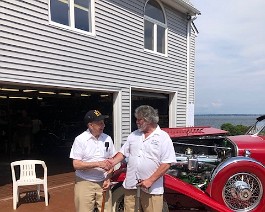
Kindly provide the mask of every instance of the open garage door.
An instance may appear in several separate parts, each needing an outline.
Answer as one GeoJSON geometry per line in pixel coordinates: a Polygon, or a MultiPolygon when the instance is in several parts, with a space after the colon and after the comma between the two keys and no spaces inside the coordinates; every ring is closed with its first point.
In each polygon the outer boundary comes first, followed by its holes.
{"type": "Polygon", "coordinates": [[[132,120],[131,121],[131,127],[132,131],[137,129],[136,122],[134,115],[134,112],[137,107],[141,105],[149,105],[156,109],[158,109],[159,117],[159,124],[160,128],[169,127],[169,95],[167,94],[151,92],[136,91],[132,91],[132,99],[131,116],[132,120]]]}
{"type": "Polygon", "coordinates": [[[2,85],[0,89],[0,125],[1,139],[0,152],[4,153],[16,158],[21,154],[25,153],[23,149],[18,130],[18,120],[22,115],[22,111],[26,111],[30,120],[41,120],[41,126],[37,137],[32,136],[30,137],[31,149],[30,153],[35,153],[51,154],[53,151],[56,155],[59,150],[55,147],[65,147],[64,150],[67,155],[69,154],[70,148],[75,137],[80,133],[86,129],[83,122],[83,117],[88,110],[97,109],[103,113],[109,115],[110,118],[106,120],[105,134],[106,133],[113,137],[112,121],[113,107],[113,93],[77,90],[69,89],[45,88],[33,86],[13,85],[2,85]]]}

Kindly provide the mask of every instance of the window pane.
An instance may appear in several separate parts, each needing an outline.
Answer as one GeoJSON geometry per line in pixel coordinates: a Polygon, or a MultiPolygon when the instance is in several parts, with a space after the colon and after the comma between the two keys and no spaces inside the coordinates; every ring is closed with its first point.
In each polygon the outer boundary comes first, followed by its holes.
{"type": "Polygon", "coordinates": [[[90,0],[75,0],[75,5],[74,9],[75,17],[75,28],[82,29],[80,30],[90,31],[89,28],[89,17],[90,11],[89,13],[90,4],[90,0]]]}
{"type": "Polygon", "coordinates": [[[165,28],[161,27],[162,26],[157,26],[157,51],[161,53],[165,53],[165,28]]]}
{"type": "Polygon", "coordinates": [[[153,39],[154,24],[146,20],[145,19],[144,32],[144,47],[147,49],[154,50],[153,39]]]}
{"type": "Polygon", "coordinates": [[[69,4],[67,0],[51,0],[50,2],[51,20],[58,23],[69,26],[69,4]]]}
{"type": "Polygon", "coordinates": [[[162,10],[160,6],[157,1],[153,0],[149,0],[145,8],[145,15],[154,19],[160,22],[165,23],[164,15],[162,10]]]}

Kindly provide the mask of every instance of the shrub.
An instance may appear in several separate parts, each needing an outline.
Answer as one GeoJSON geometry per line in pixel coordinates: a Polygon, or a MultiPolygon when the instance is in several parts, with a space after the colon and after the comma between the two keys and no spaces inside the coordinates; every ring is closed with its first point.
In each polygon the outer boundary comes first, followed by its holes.
{"type": "Polygon", "coordinates": [[[242,135],[246,133],[249,128],[249,126],[239,125],[233,125],[230,123],[225,123],[221,125],[221,129],[227,131],[228,131],[229,135],[242,135]]]}

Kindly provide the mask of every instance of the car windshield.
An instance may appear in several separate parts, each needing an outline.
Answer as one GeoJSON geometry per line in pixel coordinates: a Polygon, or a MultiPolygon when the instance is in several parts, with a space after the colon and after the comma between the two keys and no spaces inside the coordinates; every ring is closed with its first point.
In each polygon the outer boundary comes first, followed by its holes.
{"type": "Polygon", "coordinates": [[[258,135],[265,136],[265,116],[260,116],[262,117],[257,118],[257,121],[254,126],[252,126],[246,134],[251,135],[258,135]]]}

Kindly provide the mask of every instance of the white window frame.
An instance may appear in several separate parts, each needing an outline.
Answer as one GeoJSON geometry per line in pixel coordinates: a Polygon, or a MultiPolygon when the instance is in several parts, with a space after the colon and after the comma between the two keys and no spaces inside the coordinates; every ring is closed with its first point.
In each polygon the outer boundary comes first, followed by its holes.
{"type": "MultiPolygon", "coordinates": [[[[153,49],[155,50],[146,49],[144,45],[144,50],[148,52],[150,52],[165,56],[167,56],[168,50],[168,33],[167,20],[166,16],[165,11],[162,4],[158,1],[156,0],[159,4],[161,8],[164,15],[165,21],[165,23],[164,23],[157,21],[157,20],[145,15],[145,10],[144,13],[144,21],[146,20],[154,24],[154,30],[153,39],[154,39],[153,46],[154,44],[153,49]],[[164,28],[165,30],[165,49],[165,53],[158,52],[157,49],[157,27],[158,25],[164,28]]],[[[149,0],[146,3],[145,7],[146,7],[147,3],[148,5],[149,0]]],[[[145,24],[144,26],[144,31],[145,29],[145,24]]],[[[145,37],[144,38],[145,40],[145,37]]]]}
{"type": "Polygon", "coordinates": [[[66,3],[70,2],[69,3],[69,8],[70,8],[69,12],[70,18],[69,22],[69,26],[55,22],[51,20],[51,11],[50,7],[51,5],[50,1],[52,0],[49,0],[49,23],[54,26],[57,27],[68,30],[71,30],[79,33],[84,34],[95,36],[95,0],[90,0],[90,10],[88,11],[90,20],[89,18],[90,24],[89,22],[90,30],[91,31],[80,30],[82,29],[75,28],[74,11],[74,0],[59,0],[66,3]]]}
{"type": "Polygon", "coordinates": [[[113,127],[114,133],[113,131],[114,141],[114,145],[117,151],[118,150],[119,150],[122,145],[122,108],[122,92],[120,91],[118,91],[113,93],[113,121],[114,129],[113,127]]]}

